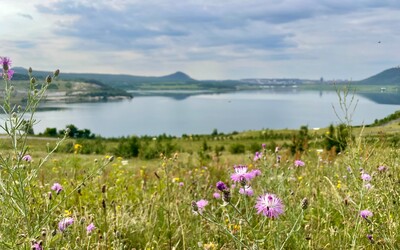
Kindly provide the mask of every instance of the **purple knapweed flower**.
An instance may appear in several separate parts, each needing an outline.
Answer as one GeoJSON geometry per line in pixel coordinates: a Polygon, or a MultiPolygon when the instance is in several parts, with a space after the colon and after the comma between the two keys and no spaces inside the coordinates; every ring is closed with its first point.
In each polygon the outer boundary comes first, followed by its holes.
{"type": "Polygon", "coordinates": [[[221,181],[219,181],[216,183],[216,187],[219,191],[223,191],[227,189],[227,187],[225,183],[221,181]]]}
{"type": "Polygon", "coordinates": [[[262,148],[265,149],[266,148],[266,144],[264,143],[262,143],[262,148]]]}
{"type": "Polygon", "coordinates": [[[362,218],[367,219],[369,217],[373,216],[373,213],[371,211],[367,210],[361,210],[363,211],[359,211],[361,212],[359,213],[362,218]]]}
{"type": "MultiPolygon", "coordinates": [[[[5,79],[10,80],[11,80],[14,74],[14,70],[11,69],[7,70],[7,71],[6,75],[7,73],[7,78],[5,79]]],[[[2,77],[3,75],[4,74],[0,74],[2,77]]]]}
{"type": "Polygon", "coordinates": [[[379,166],[378,169],[380,172],[386,171],[387,169],[387,167],[382,165],[383,166],[379,166]]]}
{"type": "Polygon", "coordinates": [[[253,160],[253,161],[257,161],[261,159],[262,157],[262,153],[256,152],[254,157],[253,160]]]}
{"type": "Polygon", "coordinates": [[[58,183],[54,183],[52,187],[51,186],[51,190],[57,191],[56,192],[58,195],[63,189],[63,187],[58,183]]]}
{"type": "Polygon", "coordinates": [[[240,182],[243,178],[247,181],[248,181],[261,174],[261,171],[257,169],[247,173],[248,167],[244,165],[235,165],[234,168],[235,174],[234,172],[231,176],[231,179],[235,182],[240,182]]]}
{"type": "Polygon", "coordinates": [[[364,181],[370,181],[371,180],[371,176],[368,174],[367,173],[363,173],[361,176],[361,179],[364,181]]]}
{"type": "Polygon", "coordinates": [[[63,219],[59,222],[58,227],[61,232],[64,232],[68,226],[72,225],[74,223],[74,219],[70,217],[68,217],[63,219]]]}
{"type": "Polygon", "coordinates": [[[30,162],[32,161],[32,157],[28,154],[22,157],[22,159],[23,161],[30,162]]]}
{"type": "Polygon", "coordinates": [[[183,187],[184,186],[184,182],[179,182],[178,185],[179,187],[183,187]]]}
{"type": "Polygon", "coordinates": [[[250,172],[254,177],[259,176],[261,175],[261,171],[259,169],[255,169],[250,172]]]}
{"type": "Polygon", "coordinates": [[[295,167],[300,167],[305,166],[305,163],[304,162],[300,160],[296,160],[294,163],[295,167]]]}
{"type": "Polygon", "coordinates": [[[10,58],[6,57],[0,57],[0,63],[2,66],[3,70],[9,70],[11,67],[12,62],[10,58]]]}
{"type": "Polygon", "coordinates": [[[368,190],[372,188],[372,185],[369,183],[367,183],[364,187],[368,190]]]}
{"type": "Polygon", "coordinates": [[[246,186],[248,185],[245,186],[241,188],[240,187],[239,193],[245,195],[249,196],[253,196],[254,193],[252,187],[250,186],[246,186]]]}
{"type": "Polygon", "coordinates": [[[271,194],[267,193],[267,194],[262,195],[257,198],[257,202],[255,206],[256,209],[258,214],[262,213],[263,215],[268,217],[271,218],[276,218],[281,214],[284,212],[284,206],[282,202],[279,198],[277,198],[275,194],[271,194]]]}
{"type": "Polygon", "coordinates": [[[202,214],[205,207],[208,203],[208,201],[203,199],[200,200],[192,204],[194,214],[195,213],[202,214]]]}
{"type": "Polygon", "coordinates": [[[215,199],[220,199],[221,198],[221,194],[217,192],[215,192],[214,191],[213,196],[215,199]]]}
{"type": "Polygon", "coordinates": [[[43,250],[43,248],[41,244],[42,243],[39,243],[35,241],[32,243],[32,245],[31,249],[34,250],[43,250]]]}
{"type": "Polygon", "coordinates": [[[88,234],[95,230],[96,228],[93,223],[90,223],[87,227],[86,229],[88,234]]]}

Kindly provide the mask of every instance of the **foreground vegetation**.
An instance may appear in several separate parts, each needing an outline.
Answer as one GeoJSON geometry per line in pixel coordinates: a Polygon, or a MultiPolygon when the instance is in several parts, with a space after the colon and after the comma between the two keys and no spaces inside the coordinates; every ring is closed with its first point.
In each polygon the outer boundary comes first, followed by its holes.
{"type": "Polygon", "coordinates": [[[114,139],[92,138],[77,138],[91,133],[70,126],[60,133],[54,130],[56,137],[28,137],[28,132],[34,122],[33,116],[47,89],[58,72],[46,78],[44,83],[39,86],[31,80],[27,94],[27,103],[24,108],[12,105],[11,98],[13,91],[7,58],[0,58],[5,81],[4,110],[6,117],[1,127],[6,136],[0,140],[0,244],[2,249],[259,249],[398,249],[400,245],[398,208],[400,175],[399,125],[396,120],[389,125],[395,129],[387,132],[386,127],[353,128],[345,124],[311,131],[305,126],[295,131],[254,131],[224,135],[215,130],[211,135],[187,135],[177,138],[164,135],[156,137],[134,137],[114,139]]]}

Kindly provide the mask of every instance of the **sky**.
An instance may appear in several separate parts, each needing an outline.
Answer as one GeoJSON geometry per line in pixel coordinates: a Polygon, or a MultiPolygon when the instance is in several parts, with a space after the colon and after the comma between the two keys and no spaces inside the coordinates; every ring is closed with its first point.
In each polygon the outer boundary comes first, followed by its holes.
{"type": "Polygon", "coordinates": [[[215,79],[271,78],[332,79],[360,80],[400,64],[400,1],[395,0],[222,0],[30,0],[1,1],[0,56],[11,57],[14,66],[31,67],[38,70],[53,70],[58,68],[63,72],[127,74],[145,76],[161,76],[181,71],[198,80],[215,79]]]}

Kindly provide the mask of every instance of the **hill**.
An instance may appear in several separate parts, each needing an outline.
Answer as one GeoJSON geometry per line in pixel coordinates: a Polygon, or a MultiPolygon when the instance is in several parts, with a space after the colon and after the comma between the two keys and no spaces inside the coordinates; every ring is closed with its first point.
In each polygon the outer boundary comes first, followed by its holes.
{"type": "Polygon", "coordinates": [[[372,85],[400,85],[400,66],[396,67],[385,70],[377,74],[363,80],[356,82],[357,84],[372,85]]]}
{"type": "MultiPolygon", "coordinates": [[[[220,80],[222,81],[214,80],[200,81],[192,78],[188,75],[180,71],[164,76],[139,76],[123,74],[109,74],[87,73],[66,73],[61,71],[60,78],[61,80],[68,81],[92,82],[101,83],[111,88],[126,90],[203,90],[207,90],[220,92],[221,91],[232,91],[241,88],[251,87],[254,84],[233,80],[220,80]]],[[[38,78],[43,78],[53,73],[49,71],[38,71],[34,70],[33,75],[38,78]]],[[[15,73],[20,78],[27,74],[28,70],[21,67],[14,67],[15,73]]]]}
{"type": "MultiPolygon", "coordinates": [[[[171,82],[180,84],[197,82],[186,74],[178,71],[178,72],[169,75],[157,77],[158,76],[139,76],[123,74],[109,74],[87,73],[69,73],[61,72],[60,78],[64,80],[84,81],[87,80],[99,82],[114,88],[133,89],[143,84],[158,83],[171,83],[171,82]]],[[[43,78],[53,73],[49,71],[36,71],[35,69],[33,73],[35,77],[43,78]]],[[[28,70],[24,68],[20,67],[14,67],[15,73],[18,74],[27,74],[28,70]]]]}

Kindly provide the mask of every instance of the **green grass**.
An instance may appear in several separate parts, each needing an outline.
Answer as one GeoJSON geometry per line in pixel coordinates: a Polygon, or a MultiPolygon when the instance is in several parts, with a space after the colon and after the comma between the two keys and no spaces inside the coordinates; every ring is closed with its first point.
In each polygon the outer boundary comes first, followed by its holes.
{"type": "MultiPolygon", "coordinates": [[[[171,139],[177,146],[177,154],[166,155],[152,160],[144,160],[140,158],[116,159],[103,168],[99,167],[117,146],[118,140],[104,140],[105,153],[101,154],[62,153],[65,148],[52,155],[51,159],[39,171],[30,189],[32,196],[27,203],[31,206],[29,219],[37,222],[36,216],[48,214],[48,219],[39,227],[33,225],[29,232],[24,223],[18,222],[16,230],[10,231],[8,223],[20,221],[11,211],[1,211],[0,224],[2,228],[0,237],[3,242],[20,242],[19,248],[29,248],[31,240],[42,241],[45,249],[186,249],[248,249],[256,246],[260,249],[311,249],[395,249],[400,247],[398,206],[399,202],[400,154],[398,147],[393,147],[384,139],[391,134],[382,135],[383,127],[379,128],[366,128],[359,137],[361,129],[353,129],[357,139],[345,151],[338,155],[330,151],[316,152],[321,146],[319,139],[327,130],[311,131],[308,150],[292,156],[289,149],[291,139],[268,139],[272,132],[250,131],[233,135],[198,138],[179,138],[171,139]],[[239,185],[231,189],[232,205],[222,206],[222,201],[213,198],[216,182],[221,180],[232,185],[230,178],[234,165],[238,164],[248,165],[250,169],[260,169],[263,173],[250,182],[255,196],[247,198],[238,193],[239,185]],[[277,219],[271,219],[255,213],[256,196],[267,192],[273,193],[281,198],[285,206],[285,213],[277,219]],[[258,144],[261,152],[261,143],[273,144],[283,147],[279,152],[282,160],[278,164],[273,149],[264,150],[264,160],[254,162],[250,144],[258,144]],[[192,213],[191,202],[206,198],[209,202],[201,216],[192,213]],[[66,216],[74,218],[75,222],[64,232],[58,231],[58,222],[66,216]],[[245,154],[230,154],[229,145],[239,142],[247,147],[245,154]],[[360,173],[360,168],[371,175],[371,189],[366,189],[360,173]],[[372,211],[374,215],[367,220],[360,217],[359,212],[365,209],[372,211]],[[50,189],[56,181],[65,189],[58,195],[50,189]],[[224,145],[226,149],[216,156],[212,149],[217,145],[224,145]],[[97,229],[88,235],[85,227],[92,221],[97,229]],[[200,156],[205,139],[210,149],[204,152],[210,157],[200,156]],[[297,159],[303,160],[306,166],[296,168],[293,163],[297,159]],[[308,208],[303,210],[300,205],[304,197],[310,202],[308,208]],[[378,171],[377,166],[386,165],[388,170],[384,172],[378,171]],[[372,242],[367,237],[368,233],[373,236],[372,242]],[[49,214],[48,207],[54,208],[49,214]],[[30,236],[18,238],[22,234],[30,236]],[[52,191],[52,200],[48,198],[52,191]]],[[[28,151],[34,159],[27,167],[27,171],[38,164],[55,141],[44,138],[30,138],[28,151]]],[[[7,139],[1,139],[3,157],[12,153],[7,139]]],[[[276,134],[294,134],[298,131],[272,131],[276,134]]],[[[69,140],[62,144],[73,147],[75,140],[69,140]]],[[[85,140],[80,140],[81,145],[85,148],[85,140]]]]}

